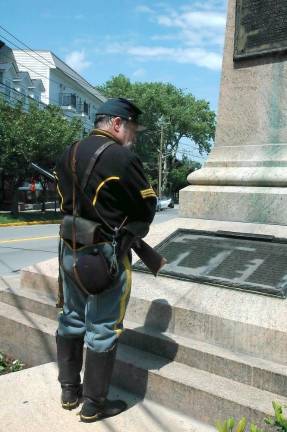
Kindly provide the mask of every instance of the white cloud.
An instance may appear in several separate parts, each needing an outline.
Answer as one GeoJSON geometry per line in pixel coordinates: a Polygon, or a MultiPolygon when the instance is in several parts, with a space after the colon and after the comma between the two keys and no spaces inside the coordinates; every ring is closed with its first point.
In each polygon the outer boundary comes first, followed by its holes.
{"type": "Polygon", "coordinates": [[[158,20],[159,24],[170,27],[179,27],[184,29],[189,28],[197,29],[206,28],[213,28],[220,29],[224,28],[225,22],[225,15],[216,12],[210,11],[192,11],[180,14],[176,14],[173,16],[159,15],[158,20]]]}
{"type": "Polygon", "coordinates": [[[168,41],[177,40],[179,39],[178,35],[172,34],[156,34],[150,37],[150,39],[154,41],[168,41]]]}
{"type": "Polygon", "coordinates": [[[175,30],[176,33],[184,45],[193,45],[199,48],[205,46],[217,46],[221,50],[223,46],[226,17],[224,13],[219,12],[212,10],[196,10],[195,7],[192,9],[187,9],[183,12],[172,11],[168,14],[161,14],[157,16],[157,21],[160,26],[175,30]]]}
{"type": "Polygon", "coordinates": [[[129,55],[134,57],[138,60],[142,61],[153,60],[164,60],[172,61],[176,63],[181,63],[196,64],[194,65],[205,67],[212,70],[220,70],[221,66],[222,57],[217,53],[198,48],[182,48],[156,47],[125,45],[119,44],[115,44],[109,47],[108,52],[114,54],[124,52],[129,55]]]}
{"type": "Polygon", "coordinates": [[[155,2],[152,8],[143,4],[136,7],[136,12],[146,13],[150,22],[156,25],[156,33],[149,35],[148,41],[143,44],[136,44],[132,38],[125,43],[117,41],[111,42],[106,47],[104,51],[107,53],[124,53],[139,61],[156,60],[166,60],[177,63],[187,63],[192,64],[212,70],[220,70],[222,61],[226,16],[225,17],[226,0],[205,0],[203,3],[198,0],[190,4],[183,5],[180,7],[172,8],[163,2],[161,3],[155,2]]]}
{"type": "Polygon", "coordinates": [[[83,50],[81,51],[73,51],[67,55],[66,54],[65,61],[67,64],[78,72],[81,72],[89,67],[92,64],[86,59],[86,55],[84,51],[83,50]]]}
{"type": "Polygon", "coordinates": [[[135,8],[136,12],[143,13],[152,14],[154,13],[153,9],[152,9],[146,5],[142,5],[144,4],[140,5],[139,5],[135,8]]]}
{"type": "MultiPolygon", "coordinates": [[[[227,6],[227,1],[229,0],[206,0],[203,2],[197,2],[192,6],[197,10],[208,10],[225,11],[227,6]]],[[[183,10],[188,10],[190,9],[190,5],[186,5],[181,8],[183,10]]]]}

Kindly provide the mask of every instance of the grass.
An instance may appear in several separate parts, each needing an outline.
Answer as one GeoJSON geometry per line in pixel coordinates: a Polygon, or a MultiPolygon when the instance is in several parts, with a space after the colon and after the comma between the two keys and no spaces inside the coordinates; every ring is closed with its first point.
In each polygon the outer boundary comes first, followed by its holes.
{"type": "Polygon", "coordinates": [[[48,211],[44,213],[43,213],[39,211],[24,211],[26,212],[21,212],[17,215],[19,216],[14,216],[9,213],[0,212],[0,226],[1,224],[20,223],[31,223],[41,221],[39,222],[60,221],[62,217],[60,212],[48,211]]]}

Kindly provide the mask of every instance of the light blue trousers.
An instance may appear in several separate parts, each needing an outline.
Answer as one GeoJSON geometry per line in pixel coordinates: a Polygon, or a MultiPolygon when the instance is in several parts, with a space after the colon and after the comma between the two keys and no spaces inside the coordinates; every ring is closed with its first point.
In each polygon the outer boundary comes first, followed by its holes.
{"type": "MultiPolygon", "coordinates": [[[[63,309],[59,315],[58,319],[59,323],[58,330],[59,335],[65,337],[83,337],[87,347],[93,351],[98,352],[109,351],[123,331],[123,321],[130,296],[131,284],[131,265],[127,256],[122,263],[119,263],[119,274],[115,281],[112,282],[109,289],[97,295],[88,295],[81,291],[62,268],[60,269],[63,281],[64,303],[63,309]]],[[[71,270],[73,263],[73,255],[72,250],[68,244],[63,243],[62,264],[65,270],[71,270]]],[[[103,243],[95,245],[97,248],[101,248],[106,258],[110,261],[112,254],[112,247],[110,243],[103,243]]],[[[77,255],[79,256],[91,251],[95,246],[87,246],[77,250],[77,255]]]]}

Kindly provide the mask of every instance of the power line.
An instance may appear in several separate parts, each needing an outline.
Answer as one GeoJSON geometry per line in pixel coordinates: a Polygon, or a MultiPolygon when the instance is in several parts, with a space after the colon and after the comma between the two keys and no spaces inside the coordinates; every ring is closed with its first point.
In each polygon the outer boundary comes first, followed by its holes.
{"type": "MultiPolygon", "coordinates": [[[[31,69],[27,66],[20,62],[16,61],[16,58],[15,60],[16,64],[20,64],[19,65],[24,67],[37,75],[42,77],[46,79],[44,80],[48,80],[57,84],[61,83],[60,82],[47,77],[47,76],[35,71],[36,70],[31,69]]],[[[17,48],[21,51],[26,53],[28,52],[24,50],[1,34],[0,33],[0,37],[17,48]]],[[[12,60],[11,57],[1,53],[3,56],[11,61],[12,60]]],[[[35,56],[30,55],[30,57],[34,58],[36,61],[40,61],[34,57],[35,56]]],[[[48,66],[46,63],[45,66],[48,66]]],[[[41,60],[40,63],[42,63],[41,60]]],[[[27,55],[29,55],[28,53],[27,55]]],[[[12,51],[13,53],[13,50],[12,51]]]]}
{"type": "MultiPolygon", "coordinates": [[[[59,106],[59,102],[53,99],[46,96],[45,95],[45,99],[49,102],[55,102],[53,103],[57,106],[59,106]]],[[[34,73],[47,79],[47,77],[27,67],[28,71],[29,70],[34,73]]],[[[2,56],[11,61],[11,59],[10,57],[5,55],[6,54],[1,54],[2,56]]],[[[68,117],[74,118],[73,117],[73,116],[66,114],[64,114],[68,117]]],[[[19,64],[25,67],[26,67],[26,66],[18,62],[17,63],[19,64]]],[[[15,88],[10,87],[12,90],[17,91],[17,90],[13,89],[15,88]]],[[[3,83],[0,84],[9,87],[3,83]]],[[[48,81],[52,81],[54,80],[50,80],[48,81]]],[[[41,103],[43,103],[42,100],[41,103]]]]}
{"type": "MultiPolygon", "coordinates": [[[[56,81],[49,78],[49,80],[46,76],[26,66],[19,62],[15,62],[18,64],[22,66],[32,72],[38,76],[44,77],[46,80],[48,79],[48,81],[54,82],[57,84],[62,84],[58,81],[56,81]]],[[[44,96],[45,98],[48,102],[48,104],[51,102],[55,102],[53,103],[57,106],[59,106],[59,102],[53,99],[48,97],[49,96],[44,96]]],[[[11,61],[11,57],[8,56],[4,54],[1,54],[3,57],[11,61]]],[[[73,117],[73,116],[66,114],[64,114],[68,117],[74,118],[73,117]]],[[[2,37],[1,35],[0,33],[0,37],[2,37]]],[[[13,89],[11,90],[15,90],[15,91],[17,90],[13,89]]],[[[3,83],[2,85],[4,85],[3,83]]]]}
{"type": "MultiPolygon", "coordinates": [[[[53,79],[49,78],[45,75],[39,72],[34,70],[20,62],[15,60],[16,64],[21,66],[28,70],[34,74],[47,80],[56,84],[63,84],[59,81],[57,81],[53,79]]],[[[2,56],[11,61],[12,60],[10,56],[4,55],[6,54],[1,53],[1,57],[2,56]]],[[[8,40],[7,39],[0,34],[0,37],[6,40],[8,40]]],[[[50,98],[46,96],[46,100],[50,98]]],[[[16,45],[14,43],[12,42],[12,45],[16,45]]],[[[20,50],[24,52],[26,51],[22,50],[20,50]]],[[[11,42],[7,41],[10,43],[11,43],[11,42]]],[[[52,100],[51,98],[50,100],[52,100]]]]}
{"type": "MultiPolygon", "coordinates": [[[[3,83],[0,83],[0,87],[3,86],[13,91],[24,97],[29,99],[35,103],[35,102],[44,106],[42,107],[45,108],[49,106],[47,105],[42,102],[35,99],[30,96],[15,89],[3,83]]],[[[6,95],[7,97],[12,98],[20,102],[20,100],[15,97],[16,96],[6,95]]],[[[70,117],[71,119],[75,118],[75,116],[67,115],[69,114],[65,114],[64,113],[65,117],[70,117]]],[[[1,91],[0,93],[1,95],[1,91]]]]}
{"type": "Polygon", "coordinates": [[[193,152],[192,150],[185,150],[179,149],[178,148],[177,153],[188,154],[199,157],[205,157],[203,156],[202,156],[193,152]]]}
{"type": "Polygon", "coordinates": [[[15,36],[7,30],[7,29],[0,25],[0,29],[1,27],[5,32],[11,36],[16,40],[27,48],[35,53],[40,57],[44,59],[48,66],[50,66],[50,65],[45,58],[26,44],[20,40],[15,36]]]}
{"type": "MultiPolygon", "coordinates": [[[[39,76],[43,77],[47,80],[48,79],[48,81],[54,82],[58,84],[61,83],[56,81],[49,79],[44,75],[39,73],[28,67],[19,62],[15,62],[21,66],[25,67],[25,68],[39,76]]],[[[56,101],[52,99],[47,96],[45,96],[46,99],[56,103],[58,106],[58,101],[56,101]]],[[[1,54],[2,56],[11,61],[11,57],[8,56],[4,54],[1,54]]],[[[2,37],[1,34],[0,37],[2,37]]]]}
{"type": "MultiPolygon", "coordinates": [[[[43,59],[44,59],[45,63],[31,54],[26,50],[25,50],[18,45],[14,42],[10,40],[6,37],[1,34],[0,33],[1,38],[2,38],[15,47],[19,49],[19,50],[45,66],[47,67],[47,66],[51,67],[51,64],[47,63],[47,60],[36,51],[35,51],[29,47],[25,43],[21,41],[1,26],[0,26],[3,30],[9,34],[23,45],[27,47],[39,57],[43,59]]],[[[87,85],[87,84],[93,88],[93,86],[88,82],[82,78],[81,77],[81,76],[77,74],[78,76],[79,77],[75,77],[71,75],[67,72],[64,73],[74,81],[81,83],[83,85],[87,85]]],[[[51,82],[59,83],[60,82],[50,79],[51,82]]],[[[22,64],[22,66],[26,67],[26,66],[22,64]]]]}

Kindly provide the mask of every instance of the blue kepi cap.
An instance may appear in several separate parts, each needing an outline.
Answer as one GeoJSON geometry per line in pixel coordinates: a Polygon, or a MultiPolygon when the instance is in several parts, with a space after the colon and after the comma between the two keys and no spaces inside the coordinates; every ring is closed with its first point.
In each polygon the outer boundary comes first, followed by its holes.
{"type": "Polygon", "coordinates": [[[96,115],[107,115],[112,116],[119,117],[137,124],[137,130],[140,131],[145,130],[145,127],[139,124],[139,116],[143,113],[135,104],[128,100],[123,98],[112,98],[102,104],[99,108],[96,115]]]}

